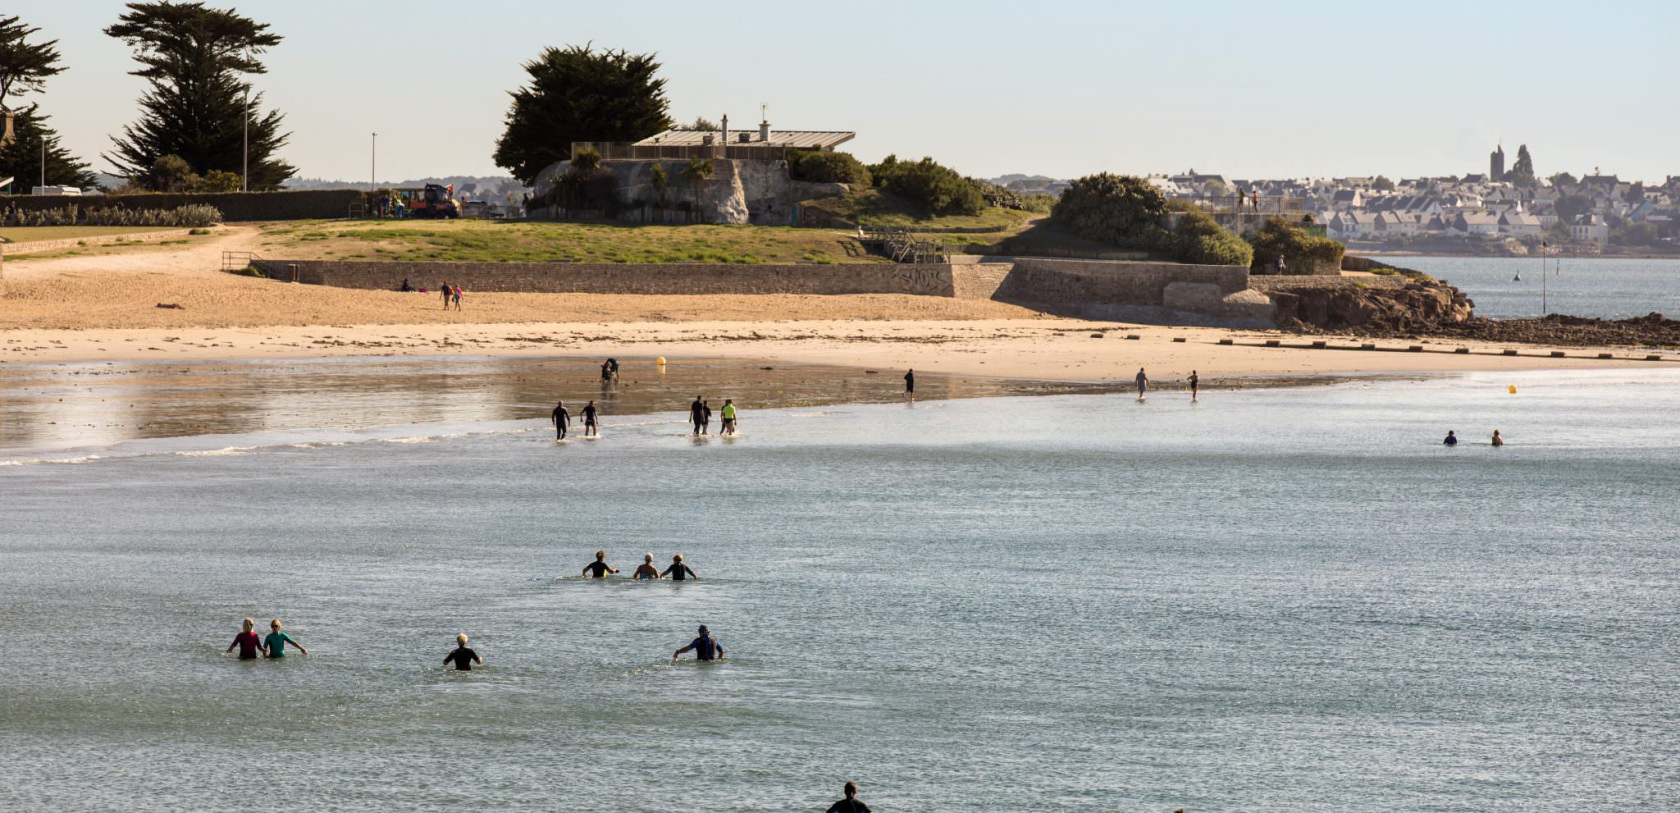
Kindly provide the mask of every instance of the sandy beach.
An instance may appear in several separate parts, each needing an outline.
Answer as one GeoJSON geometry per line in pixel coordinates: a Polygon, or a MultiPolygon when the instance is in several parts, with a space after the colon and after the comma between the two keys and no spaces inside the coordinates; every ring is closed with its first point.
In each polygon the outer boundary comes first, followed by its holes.
{"type": "MultiPolygon", "coordinates": [[[[0,364],[88,361],[208,360],[358,356],[664,356],[674,365],[685,359],[731,357],[1056,381],[1129,380],[1141,366],[1157,379],[1176,379],[1196,370],[1206,377],[1436,373],[1640,365],[1645,354],[1614,348],[1568,348],[1564,358],[1551,358],[1549,348],[1522,346],[1518,357],[1500,355],[1505,345],[1469,345],[1470,355],[1453,354],[1460,343],[1377,341],[1386,352],[1306,348],[1311,339],[1282,333],[1136,325],[1056,318],[1010,303],[911,296],[665,296],[467,293],[462,312],[444,310],[434,295],[303,286],[221,272],[222,251],[261,248],[258,228],[237,225],[212,238],[182,248],[134,247],[92,256],[8,260],[0,287],[0,364]],[[1431,352],[1403,352],[1414,343],[1431,352]]],[[[1358,348],[1360,340],[1331,338],[1328,347],[1358,348]]]]}

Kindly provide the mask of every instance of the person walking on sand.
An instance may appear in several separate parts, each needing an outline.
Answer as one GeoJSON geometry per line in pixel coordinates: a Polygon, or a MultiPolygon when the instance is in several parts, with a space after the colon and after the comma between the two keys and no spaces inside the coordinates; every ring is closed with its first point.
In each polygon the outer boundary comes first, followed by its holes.
{"type": "Polygon", "coordinates": [[[455,311],[461,311],[462,296],[463,292],[462,287],[458,284],[452,286],[451,293],[455,311]]]}
{"type": "Polygon", "coordinates": [[[690,421],[693,426],[693,430],[692,435],[698,437],[701,433],[702,428],[704,421],[704,406],[701,397],[697,395],[695,401],[691,404],[690,411],[690,421]]]}
{"type": "Polygon", "coordinates": [[[585,424],[585,437],[598,436],[598,411],[594,404],[594,400],[589,400],[582,412],[585,424]]]}
{"type": "Polygon", "coordinates": [[[595,554],[595,560],[583,568],[582,575],[592,578],[600,579],[609,574],[618,574],[619,570],[610,567],[604,561],[606,550],[598,550],[595,554]]]}
{"type": "Polygon", "coordinates": [[[1137,400],[1144,401],[1149,383],[1149,380],[1143,368],[1140,369],[1134,379],[1137,388],[1138,394],[1137,400]]]}
{"type": "Polygon", "coordinates": [[[1491,440],[1491,445],[1494,447],[1502,447],[1505,443],[1499,430],[1495,428],[1491,440]]]}
{"type": "Polygon", "coordinates": [[[644,555],[644,561],[633,573],[633,579],[642,580],[658,580],[662,578],[657,568],[653,563],[654,555],[650,552],[644,555]]]}
{"type": "Polygon", "coordinates": [[[736,422],[737,412],[732,400],[727,398],[721,411],[722,423],[722,434],[726,436],[734,436],[736,429],[736,422]]]}
{"type": "Polygon", "coordinates": [[[691,650],[695,652],[697,660],[705,662],[726,657],[723,647],[711,638],[707,625],[700,625],[698,629],[698,636],[688,645],[678,650],[673,654],[672,661],[677,661],[680,655],[691,650]]]}
{"type": "Polygon", "coordinates": [[[296,647],[301,654],[305,656],[309,654],[304,647],[282,631],[282,622],[276,618],[271,621],[271,631],[265,640],[263,646],[267,653],[267,657],[271,659],[284,657],[285,644],[289,643],[296,647]]]}
{"type": "Polygon", "coordinates": [[[442,663],[446,666],[453,662],[457,671],[471,671],[474,664],[483,665],[483,659],[472,649],[467,646],[469,638],[464,632],[456,636],[458,647],[446,656],[442,663]]]}
{"type": "Polygon", "coordinates": [[[551,421],[555,427],[557,432],[556,441],[565,439],[569,425],[569,413],[564,406],[563,401],[559,401],[551,414],[551,421]]]}
{"type": "Polygon", "coordinates": [[[236,647],[240,649],[239,660],[250,660],[259,658],[262,654],[262,643],[254,629],[254,620],[248,617],[242,620],[242,632],[238,633],[229,646],[224,652],[230,652],[236,647]]]}
{"type": "Polygon", "coordinates": [[[855,782],[847,781],[843,788],[844,799],[836,802],[827,809],[826,813],[871,813],[869,807],[856,799],[858,788],[855,782]]]}
{"type": "Polygon", "coordinates": [[[1454,447],[1459,443],[1454,430],[1449,430],[1449,431],[1443,441],[1443,445],[1450,447],[1454,447]]]}
{"type": "Polygon", "coordinates": [[[1196,370],[1193,370],[1188,380],[1192,395],[1192,404],[1198,401],[1199,376],[1196,370]]]}
{"type": "Polygon", "coordinates": [[[680,552],[673,556],[672,564],[659,576],[668,576],[674,581],[683,581],[690,578],[698,580],[698,575],[684,563],[684,557],[680,552]]]}
{"type": "Polygon", "coordinates": [[[442,295],[443,309],[447,310],[450,304],[452,289],[450,281],[444,281],[440,288],[442,295]]]}

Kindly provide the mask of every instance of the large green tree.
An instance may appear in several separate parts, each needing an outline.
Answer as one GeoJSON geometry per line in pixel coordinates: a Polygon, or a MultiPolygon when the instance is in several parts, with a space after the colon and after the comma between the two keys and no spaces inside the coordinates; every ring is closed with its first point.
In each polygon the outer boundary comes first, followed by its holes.
{"type": "Polygon", "coordinates": [[[263,94],[252,92],[246,77],[267,72],[259,57],[283,40],[266,25],[228,10],[209,8],[201,2],[128,3],[128,11],[104,32],[130,45],[140,68],[130,73],[151,81],[151,87],[140,99],[141,119],[125,127],[123,137],[113,137],[114,151],[105,157],[119,172],[132,178],[145,178],[160,157],[177,154],[200,176],[216,171],[241,173],[245,164],[246,120],[249,116],[249,187],[254,190],[275,189],[297,169],[275,155],[290,137],[282,129],[283,115],[277,111],[262,112],[263,94]]]}
{"type": "Polygon", "coordinates": [[[31,187],[43,183],[43,138],[46,146],[44,184],[56,186],[97,187],[99,183],[97,174],[91,171],[88,164],[78,159],[60,144],[59,136],[44,122],[48,117],[36,111],[16,113],[14,121],[15,140],[0,148],[0,179],[14,177],[13,191],[26,191],[31,187]]]}
{"type": "Polygon", "coordinates": [[[494,161],[528,184],[548,165],[569,159],[573,141],[636,141],[671,128],[664,79],[657,77],[660,66],[655,54],[630,54],[623,50],[595,51],[591,45],[544,49],[537,59],[523,65],[531,79],[528,85],[510,93],[514,100],[506,119],[506,130],[497,143],[494,161]]]}
{"type": "Polygon", "coordinates": [[[9,114],[33,111],[36,105],[20,110],[12,106],[13,98],[43,91],[47,79],[62,72],[64,68],[58,65],[60,55],[56,48],[57,40],[31,43],[28,39],[41,30],[22,23],[17,16],[0,17],[0,112],[9,114]]]}
{"type": "Polygon", "coordinates": [[[1536,177],[1532,158],[1525,144],[1520,145],[1515,163],[1507,173],[1505,179],[1515,185],[1523,187],[1534,185],[1536,177]]]}

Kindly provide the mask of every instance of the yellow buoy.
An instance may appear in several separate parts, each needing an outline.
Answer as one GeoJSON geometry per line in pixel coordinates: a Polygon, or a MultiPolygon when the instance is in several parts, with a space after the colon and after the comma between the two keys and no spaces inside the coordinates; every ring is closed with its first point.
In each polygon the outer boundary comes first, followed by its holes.
{"type": "Polygon", "coordinates": [[[666,359],[663,357],[658,357],[656,362],[659,371],[662,375],[665,371],[666,365],[666,359]]]}
{"type": "Polygon", "coordinates": [[[1514,385],[1509,385],[1508,390],[1509,394],[1517,394],[1517,387],[1514,385]]]}

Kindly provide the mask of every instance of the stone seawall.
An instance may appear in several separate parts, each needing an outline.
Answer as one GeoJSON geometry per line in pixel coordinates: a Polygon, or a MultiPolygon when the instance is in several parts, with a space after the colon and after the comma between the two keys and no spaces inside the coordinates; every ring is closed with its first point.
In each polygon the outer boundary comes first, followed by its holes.
{"type": "Polygon", "coordinates": [[[951,265],[870,263],[819,265],[546,263],[387,262],[253,260],[253,266],[270,278],[290,280],[295,265],[297,282],[359,289],[398,290],[405,278],[413,287],[435,289],[446,279],[469,291],[500,292],[670,295],[801,294],[813,295],[896,294],[957,297],[951,265]]]}

